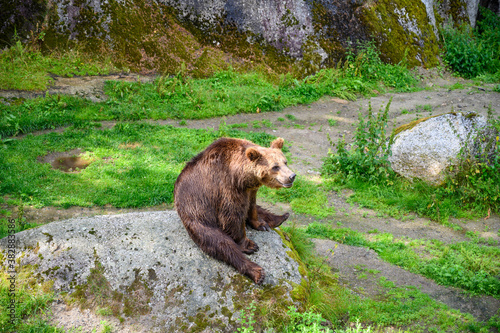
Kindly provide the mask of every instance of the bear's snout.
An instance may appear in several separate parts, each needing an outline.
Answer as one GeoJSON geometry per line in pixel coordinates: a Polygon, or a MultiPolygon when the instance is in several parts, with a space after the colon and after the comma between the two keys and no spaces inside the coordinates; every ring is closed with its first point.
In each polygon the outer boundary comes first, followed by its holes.
{"type": "Polygon", "coordinates": [[[288,178],[284,178],[287,180],[280,182],[283,187],[288,188],[292,187],[294,181],[296,177],[296,174],[292,172],[292,173],[288,178]]]}

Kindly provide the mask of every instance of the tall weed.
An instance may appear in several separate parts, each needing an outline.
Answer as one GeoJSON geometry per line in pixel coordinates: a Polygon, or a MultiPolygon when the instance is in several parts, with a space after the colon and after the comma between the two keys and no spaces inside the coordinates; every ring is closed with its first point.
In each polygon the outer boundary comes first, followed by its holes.
{"type": "Polygon", "coordinates": [[[335,153],[330,152],[323,166],[323,173],[330,176],[341,175],[339,180],[344,181],[352,179],[360,179],[368,182],[375,181],[389,181],[394,177],[394,173],[390,168],[388,159],[390,154],[391,138],[387,141],[386,129],[388,118],[388,112],[392,99],[383,110],[381,109],[375,116],[370,103],[366,116],[360,112],[358,118],[358,124],[355,133],[355,140],[352,147],[348,149],[344,137],[339,140],[337,144],[331,143],[336,149],[335,153]]]}
{"type": "Polygon", "coordinates": [[[373,82],[382,82],[386,87],[390,87],[402,92],[413,90],[417,83],[415,76],[408,70],[406,60],[406,52],[402,61],[395,65],[383,63],[380,57],[380,53],[373,42],[366,42],[360,46],[358,53],[355,55],[351,50],[347,54],[347,59],[345,68],[347,73],[355,77],[361,77],[364,81],[373,82]]]}
{"type": "Polygon", "coordinates": [[[469,147],[464,147],[462,154],[460,158],[459,171],[446,179],[444,186],[438,189],[438,193],[441,198],[453,197],[466,208],[478,211],[500,213],[500,118],[494,119],[492,115],[491,105],[488,110],[488,118],[489,128],[486,132],[489,137],[493,132],[493,142],[486,142],[492,139],[480,134],[477,139],[479,150],[476,156],[470,156],[469,147]]]}
{"type": "Polygon", "coordinates": [[[500,72],[500,17],[488,9],[482,8],[480,10],[483,17],[477,24],[477,28],[473,29],[466,25],[456,28],[450,25],[444,26],[441,30],[445,48],[444,59],[451,69],[466,78],[473,78],[486,73],[494,74],[500,72]]]}

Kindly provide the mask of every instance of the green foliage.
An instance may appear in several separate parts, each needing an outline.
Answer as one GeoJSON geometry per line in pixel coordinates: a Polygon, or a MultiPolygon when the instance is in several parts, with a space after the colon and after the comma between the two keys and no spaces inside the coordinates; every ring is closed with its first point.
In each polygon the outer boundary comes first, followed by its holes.
{"type": "Polygon", "coordinates": [[[479,146],[480,150],[476,156],[470,156],[470,147],[463,147],[460,158],[460,162],[457,173],[447,179],[444,185],[437,190],[437,195],[444,199],[449,198],[453,198],[464,206],[464,208],[484,212],[490,211],[496,213],[500,212],[500,118],[494,119],[492,115],[491,105],[488,111],[488,119],[490,127],[490,131],[497,134],[493,142],[486,142],[491,138],[480,135],[476,140],[483,143],[483,146],[479,146]]]}
{"type": "MultiPolygon", "coordinates": [[[[500,150],[500,143],[498,135],[495,142],[485,142],[482,152],[473,157],[468,155],[469,147],[464,147],[457,172],[452,173],[441,186],[436,187],[417,180],[411,182],[395,174],[390,167],[388,160],[392,138],[385,135],[389,103],[383,112],[379,112],[375,118],[370,107],[366,116],[360,115],[352,146],[349,150],[343,137],[336,144],[332,143],[336,151],[330,152],[323,165],[323,173],[325,177],[324,188],[336,190],[347,187],[356,191],[348,200],[356,202],[366,207],[378,210],[400,219],[411,211],[449,225],[449,217],[461,218],[466,217],[470,218],[500,212],[500,150]]],[[[488,120],[492,132],[500,133],[500,120],[493,118],[490,106],[488,120]]],[[[417,109],[428,111],[432,109],[428,106],[421,106],[417,109]]],[[[478,141],[484,142],[486,137],[479,137],[478,141]]]]}
{"type": "Polygon", "coordinates": [[[417,81],[413,74],[408,70],[406,62],[406,52],[402,61],[395,65],[383,63],[380,57],[380,53],[377,49],[373,41],[361,45],[356,56],[352,51],[347,53],[346,71],[350,76],[363,78],[363,82],[382,82],[386,87],[390,87],[402,92],[414,90],[417,81]]]}
{"type": "MultiPolygon", "coordinates": [[[[30,205],[44,206],[48,205],[67,207],[74,205],[81,206],[105,205],[109,204],[118,207],[136,207],[157,205],[163,203],[173,203],[173,186],[176,178],[186,162],[220,136],[220,132],[203,130],[194,130],[169,126],[157,126],[144,123],[118,123],[114,128],[102,130],[98,129],[68,129],[62,133],[53,133],[27,137],[22,140],[14,140],[8,143],[7,149],[0,149],[0,196],[10,195],[12,199],[21,200],[30,205]],[[67,173],[52,169],[48,163],[39,163],[38,158],[50,152],[64,152],[78,148],[85,152],[85,158],[93,161],[87,168],[78,173],[67,173]]],[[[268,147],[273,137],[264,133],[246,133],[229,129],[224,134],[234,137],[243,137],[268,147]]]]}
{"type": "Polygon", "coordinates": [[[263,187],[259,190],[259,195],[265,200],[272,203],[280,202],[289,203],[294,212],[301,214],[308,214],[318,218],[324,218],[334,215],[335,209],[328,202],[328,198],[325,190],[319,185],[311,181],[298,177],[291,188],[275,190],[263,187]]]}
{"type": "MultiPolygon", "coordinates": [[[[338,68],[322,69],[315,74],[302,79],[295,78],[290,75],[270,75],[257,72],[238,73],[233,70],[228,70],[215,73],[211,78],[199,79],[186,77],[182,69],[177,75],[170,77],[163,76],[150,83],[106,81],[105,90],[108,100],[104,102],[94,103],[80,98],[64,96],[48,96],[31,100],[18,100],[8,105],[0,103],[0,138],[8,136],[67,125],[85,126],[84,123],[107,120],[117,120],[124,121],[148,119],[201,119],[218,116],[281,110],[286,107],[314,102],[324,95],[329,95],[352,100],[358,95],[372,94],[376,89],[384,90],[383,86],[402,91],[415,88],[417,83],[411,72],[402,65],[388,65],[381,62],[373,45],[368,44],[358,56],[351,55],[343,64],[339,63],[338,68]]],[[[63,65],[35,66],[37,59],[34,63],[27,60],[32,58],[43,59],[44,63],[52,63],[39,53],[28,53],[20,43],[12,49],[0,54],[0,70],[1,78],[8,81],[12,73],[27,73],[35,77],[30,71],[38,71],[42,78],[50,73],[64,76],[107,73],[96,62],[88,61],[77,54],[65,54],[60,56],[63,65]],[[14,64],[18,62],[28,67],[17,70],[14,64]]],[[[26,79],[12,77],[12,82],[0,87],[6,89],[43,89],[47,83],[38,83],[36,78],[28,80],[37,88],[26,88],[26,79]],[[18,88],[14,83],[23,84],[18,88]]]]}
{"type": "Polygon", "coordinates": [[[317,258],[314,252],[314,246],[305,230],[294,225],[281,227],[286,232],[290,239],[302,262],[306,265],[308,270],[307,274],[308,280],[306,287],[306,311],[321,314],[321,317],[329,321],[336,327],[342,326],[342,319],[349,310],[350,304],[355,301],[355,297],[346,289],[340,286],[336,277],[332,274],[331,270],[321,259],[317,258]]]}
{"type": "Polygon", "coordinates": [[[440,284],[458,287],[476,294],[491,295],[495,297],[500,297],[500,282],[496,277],[500,272],[500,248],[485,246],[468,242],[461,242],[448,245],[438,241],[431,241],[396,239],[390,234],[376,234],[368,237],[356,231],[346,228],[337,228],[318,223],[310,223],[305,230],[307,236],[325,238],[349,245],[367,247],[377,252],[381,258],[391,263],[402,267],[414,273],[424,275],[440,284]]]}
{"type": "Polygon", "coordinates": [[[3,269],[0,272],[0,332],[22,332],[63,333],[62,329],[56,328],[48,324],[45,314],[54,298],[53,292],[49,290],[47,283],[40,285],[34,282],[29,271],[24,270],[16,274],[15,311],[16,317],[13,323],[11,322],[9,307],[11,299],[9,290],[11,281],[6,279],[10,277],[3,269]]]}
{"type": "Polygon", "coordinates": [[[480,8],[483,19],[477,22],[477,28],[473,30],[468,25],[464,25],[457,28],[450,26],[445,26],[441,31],[443,38],[445,49],[444,59],[452,70],[467,78],[473,78],[485,73],[495,74],[500,71],[500,17],[488,9],[480,8]]]}
{"type": "Polygon", "coordinates": [[[325,175],[336,176],[338,180],[343,182],[353,179],[360,179],[368,182],[375,181],[387,181],[394,177],[394,173],[390,170],[388,159],[390,152],[390,146],[391,140],[389,140],[389,145],[386,141],[387,137],[385,132],[388,118],[388,112],[391,101],[386,106],[384,110],[380,110],[376,116],[374,115],[370,104],[367,115],[363,115],[360,111],[358,119],[359,121],[355,133],[355,141],[354,145],[351,149],[347,149],[345,139],[341,138],[336,145],[332,143],[337,153],[330,153],[323,166],[323,172],[325,175]]]}
{"type": "Polygon", "coordinates": [[[290,319],[290,323],[285,327],[284,332],[289,333],[307,333],[334,332],[321,324],[326,321],[323,319],[321,314],[310,311],[299,313],[295,307],[290,306],[287,313],[290,319]]]}
{"type": "Polygon", "coordinates": [[[23,45],[19,40],[12,47],[0,52],[0,89],[33,90],[45,90],[48,86],[53,81],[50,75],[54,75],[66,77],[72,77],[76,75],[105,75],[118,70],[112,64],[110,58],[104,58],[92,57],[84,55],[76,50],[72,50],[61,54],[53,53],[46,56],[39,51],[31,50],[23,45]]]}
{"type": "MultiPolygon", "coordinates": [[[[429,252],[422,253],[421,245],[423,241],[413,240],[394,240],[390,234],[383,234],[373,241],[358,232],[343,228],[338,229],[317,223],[312,223],[303,229],[294,226],[290,227],[282,227],[287,233],[294,247],[300,249],[299,254],[302,261],[306,264],[308,271],[307,300],[306,308],[303,314],[297,314],[298,320],[312,317],[317,323],[320,317],[330,321],[335,332],[372,332],[372,327],[377,327],[377,331],[383,331],[385,327],[391,330],[399,328],[411,331],[415,330],[468,332],[471,324],[480,329],[484,327],[493,327],[496,323],[483,324],[479,323],[470,315],[465,315],[455,310],[451,310],[444,304],[435,301],[427,295],[411,287],[398,287],[383,278],[380,279],[380,295],[375,298],[362,298],[348,292],[339,285],[338,279],[327,265],[313,254],[309,237],[320,238],[328,238],[351,245],[366,246],[374,249],[386,260],[410,269],[403,265],[409,263],[414,266],[423,265],[418,260],[424,261],[429,252]],[[344,328],[346,316],[352,323],[349,328],[344,328]]],[[[481,247],[477,255],[492,258],[498,264],[497,251],[481,247]]],[[[436,242],[436,256],[442,253],[449,253],[447,246],[436,242]]],[[[493,264],[486,265],[492,269],[493,264]]]]}
{"type": "Polygon", "coordinates": [[[251,333],[255,331],[253,326],[256,322],[254,318],[254,314],[256,310],[256,306],[254,301],[244,310],[240,310],[240,318],[239,320],[242,326],[237,329],[238,332],[245,333],[251,333]]]}
{"type": "Polygon", "coordinates": [[[328,122],[329,126],[333,126],[332,127],[337,125],[338,123],[338,121],[334,119],[328,119],[328,122]]]}

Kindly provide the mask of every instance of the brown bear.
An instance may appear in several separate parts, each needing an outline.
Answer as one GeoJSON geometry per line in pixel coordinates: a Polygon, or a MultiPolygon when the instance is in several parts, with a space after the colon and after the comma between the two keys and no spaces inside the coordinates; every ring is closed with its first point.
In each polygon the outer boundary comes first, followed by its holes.
{"type": "Polygon", "coordinates": [[[220,138],[186,164],[176,181],[174,190],[175,206],[182,221],[193,241],[206,253],[233,266],[241,273],[248,276],[257,284],[261,284],[265,276],[264,269],[247,258],[244,254],[251,254],[258,250],[257,244],[246,237],[245,229],[247,224],[256,229],[268,231],[280,225],[288,218],[289,214],[275,215],[256,204],[256,194],[260,186],[265,185],[272,188],[292,187],[296,175],[288,168],[286,159],[281,150],[284,142],[282,138],[275,139],[269,148],[259,146],[247,140],[230,138],[220,138]]]}

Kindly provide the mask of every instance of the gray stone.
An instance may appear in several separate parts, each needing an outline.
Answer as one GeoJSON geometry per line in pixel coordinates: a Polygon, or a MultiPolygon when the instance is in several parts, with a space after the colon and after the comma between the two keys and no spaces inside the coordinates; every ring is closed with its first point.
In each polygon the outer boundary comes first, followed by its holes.
{"type": "Polygon", "coordinates": [[[483,152],[495,140],[496,134],[487,124],[487,118],[471,113],[450,113],[424,119],[403,126],[408,127],[396,135],[391,150],[392,154],[389,159],[392,169],[399,174],[410,179],[417,178],[436,185],[442,183],[450,166],[454,166],[456,171],[459,164],[459,156],[473,157],[483,152]],[[485,141],[478,139],[485,137],[485,141]]]}
{"type": "MultiPolygon", "coordinates": [[[[71,219],[52,223],[16,234],[17,257],[22,269],[33,265],[38,280],[53,280],[56,292],[66,291],[71,294],[81,286],[88,284],[92,269],[100,269],[112,290],[132,299],[142,292],[142,309],[146,308],[146,313],[133,315],[121,314],[131,324],[140,324],[144,331],[174,331],[181,325],[186,328],[197,328],[202,323],[211,325],[214,331],[234,331],[240,309],[249,305],[253,294],[267,288],[279,288],[280,292],[272,297],[293,304],[290,294],[294,284],[300,284],[302,279],[298,269],[298,263],[287,255],[288,248],[284,245],[280,236],[276,231],[266,232],[248,231],[248,237],[254,240],[260,247],[259,251],[249,257],[264,268],[266,276],[263,286],[257,286],[249,279],[239,274],[235,269],[204,254],[191,240],[175,211],[158,212],[131,213],[121,215],[71,219]]],[[[0,249],[4,252],[7,248],[7,237],[0,241],[0,249]]]]}

